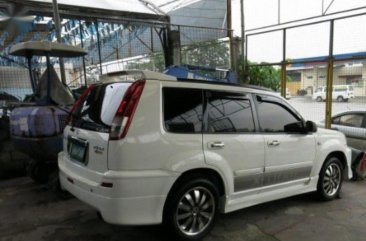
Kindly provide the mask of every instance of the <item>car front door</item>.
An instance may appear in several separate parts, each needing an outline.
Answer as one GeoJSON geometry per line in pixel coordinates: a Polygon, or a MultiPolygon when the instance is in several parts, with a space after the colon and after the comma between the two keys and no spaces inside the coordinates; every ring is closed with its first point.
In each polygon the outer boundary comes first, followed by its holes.
{"type": "Polygon", "coordinates": [[[212,91],[206,91],[206,98],[205,125],[203,137],[203,143],[204,153],[207,164],[215,166],[222,170],[231,183],[231,188],[230,193],[237,193],[252,190],[262,186],[264,165],[264,141],[263,136],[256,132],[256,128],[252,106],[253,102],[250,94],[212,91]]]}
{"type": "Polygon", "coordinates": [[[314,134],[292,133],[285,133],[284,126],[288,124],[298,122],[302,120],[298,113],[284,101],[275,97],[262,95],[256,95],[256,109],[258,114],[259,126],[264,137],[265,145],[265,168],[263,185],[266,186],[276,185],[276,187],[282,187],[277,185],[285,183],[290,185],[294,185],[308,181],[310,176],[315,158],[316,146],[315,138],[314,134]]]}

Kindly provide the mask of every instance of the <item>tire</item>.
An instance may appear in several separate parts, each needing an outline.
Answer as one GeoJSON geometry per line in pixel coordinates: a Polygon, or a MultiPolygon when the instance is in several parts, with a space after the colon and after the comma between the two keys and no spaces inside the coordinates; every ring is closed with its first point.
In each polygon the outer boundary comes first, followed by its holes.
{"type": "Polygon", "coordinates": [[[316,99],[317,102],[321,102],[322,101],[322,97],[318,96],[316,99]]]}
{"type": "Polygon", "coordinates": [[[170,234],[174,236],[174,239],[189,241],[199,240],[208,234],[214,225],[218,211],[218,198],[219,196],[217,188],[209,180],[198,178],[200,179],[195,179],[185,182],[173,190],[172,195],[169,195],[164,211],[164,224],[170,232],[170,234]]]}
{"type": "Polygon", "coordinates": [[[54,171],[56,167],[56,163],[52,162],[47,163],[43,161],[40,161],[32,159],[28,164],[26,168],[27,175],[37,183],[44,184],[48,182],[50,174],[54,171]]]}
{"type": "Polygon", "coordinates": [[[342,186],[343,178],[343,167],[339,158],[335,157],[329,157],[325,162],[320,172],[319,177],[317,188],[317,192],[319,197],[323,200],[328,201],[332,200],[337,197],[339,197],[339,194],[342,186]]]}
{"type": "Polygon", "coordinates": [[[53,193],[57,193],[61,192],[61,187],[59,179],[59,174],[58,169],[56,169],[50,174],[48,178],[47,185],[48,190],[52,191],[53,193]]]}
{"type": "Polygon", "coordinates": [[[338,96],[337,99],[338,102],[344,102],[344,98],[342,96],[338,96]]]}
{"type": "Polygon", "coordinates": [[[31,179],[37,183],[43,184],[47,182],[48,178],[48,173],[46,165],[43,162],[39,161],[31,160],[27,166],[26,170],[27,174],[31,179]]]}

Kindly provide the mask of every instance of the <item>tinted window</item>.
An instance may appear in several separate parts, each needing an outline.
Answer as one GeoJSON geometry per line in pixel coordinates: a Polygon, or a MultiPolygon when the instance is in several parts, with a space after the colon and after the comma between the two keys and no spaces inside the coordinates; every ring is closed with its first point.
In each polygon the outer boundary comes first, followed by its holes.
{"type": "Polygon", "coordinates": [[[332,119],[332,124],[339,124],[340,120],[340,117],[336,117],[332,119]]]}
{"type": "Polygon", "coordinates": [[[347,114],[349,115],[344,115],[339,117],[339,125],[349,126],[354,127],[361,127],[363,119],[363,115],[359,114],[347,114]]]}
{"type": "Polygon", "coordinates": [[[202,91],[194,89],[172,88],[163,88],[164,102],[164,122],[166,130],[170,132],[183,133],[198,133],[202,131],[202,118],[203,114],[202,101],[202,91]]]}
{"type": "Polygon", "coordinates": [[[259,123],[262,131],[269,132],[284,132],[284,126],[288,124],[300,121],[300,118],[298,117],[280,102],[278,102],[271,98],[263,98],[257,95],[257,108],[259,119],[259,123]]]}
{"type": "Polygon", "coordinates": [[[126,83],[118,83],[98,85],[93,88],[91,92],[89,92],[84,101],[80,103],[79,108],[74,111],[72,121],[72,125],[80,128],[92,130],[96,131],[109,132],[109,128],[112,122],[118,108],[128,87],[132,84],[128,82],[126,83]]]}
{"type": "Polygon", "coordinates": [[[253,118],[251,105],[250,101],[240,94],[216,93],[211,93],[208,99],[208,132],[214,133],[218,133],[247,132],[254,132],[255,128],[253,118]]]}

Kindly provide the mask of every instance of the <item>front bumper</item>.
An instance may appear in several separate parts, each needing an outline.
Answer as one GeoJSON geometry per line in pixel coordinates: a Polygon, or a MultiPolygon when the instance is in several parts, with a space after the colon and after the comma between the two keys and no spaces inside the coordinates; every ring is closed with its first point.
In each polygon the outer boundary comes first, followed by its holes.
{"type": "Polygon", "coordinates": [[[58,158],[59,171],[61,186],[82,201],[90,205],[99,211],[102,217],[106,222],[114,224],[133,225],[158,224],[162,222],[162,217],[165,200],[170,189],[177,177],[173,174],[165,171],[156,170],[152,171],[123,171],[119,172],[113,171],[109,171],[105,173],[100,173],[88,170],[93,173],[89,176],[88,174],[81,176],[78,169],[85,168],[69,161],[62,151],[58,158]],[[112,183],[114,187],[103,187],[101,183],[112,183]]]}
{"type": "Polygon", "coordinates": [[[347,170],[346,168],[347,174],[346,172],[348,180],[352,179],[353,175],[352,168],[351,169],[352,165],[352,152],[351,148],[347,147],[346,151],[347,165],[347,170]]]}

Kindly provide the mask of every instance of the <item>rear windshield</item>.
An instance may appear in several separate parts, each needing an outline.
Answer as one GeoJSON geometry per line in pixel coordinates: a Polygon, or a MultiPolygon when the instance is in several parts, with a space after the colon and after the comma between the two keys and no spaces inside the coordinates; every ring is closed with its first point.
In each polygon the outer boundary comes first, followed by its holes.
{"type": "Polygon", "coordinates": [[[127,89],[131,84],[129,81],[124,83],[113,83],[98,85],[90,91],[85,99],[74,112],[71,125],[76,127],[84,129],[92,130],[100,132],[108,132],[116,112],[122,100],[127,89]]]}

